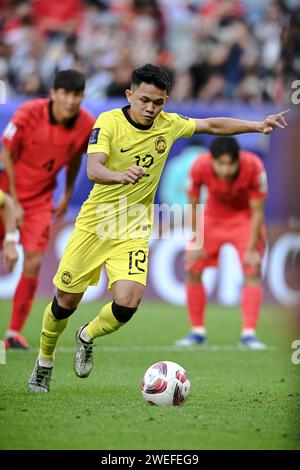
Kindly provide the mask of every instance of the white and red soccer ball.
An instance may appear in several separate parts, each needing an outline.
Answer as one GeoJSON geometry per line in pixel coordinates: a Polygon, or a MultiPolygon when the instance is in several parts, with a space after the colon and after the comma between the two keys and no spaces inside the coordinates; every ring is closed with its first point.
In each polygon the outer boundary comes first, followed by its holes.
{"type": "Polygon", "coordinates": [[[150,405],[169,406],[178,406],[183,404],[189,396],[190,390],[190,382],[186,370],[176,363],[169,361],[161,361],[150,366],[145,373],[141,385],[142,394],[145,400],[149,402],[150,405]]]}

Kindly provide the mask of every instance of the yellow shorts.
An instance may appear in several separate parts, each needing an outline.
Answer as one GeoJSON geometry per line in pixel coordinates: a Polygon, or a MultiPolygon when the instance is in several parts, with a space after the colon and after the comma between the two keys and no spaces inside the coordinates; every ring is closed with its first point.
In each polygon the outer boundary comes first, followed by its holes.
{"type": "Polygon", "coordinates": [[[102,266],[105,265],[106,270],[109,281],[108,290],[114,282],[120,280],[131,280],[146,286],[148,259],[148,239],[128,239],[123,240],[107,239],[99,239],[97,235],[83,231],[75,227],[66,247],[57,272],[53,280],[56,287],[63,291],[73,293],[80,293],[85,291],[90,285],[95,286],[98,284],[101,272],[102,266]]]}

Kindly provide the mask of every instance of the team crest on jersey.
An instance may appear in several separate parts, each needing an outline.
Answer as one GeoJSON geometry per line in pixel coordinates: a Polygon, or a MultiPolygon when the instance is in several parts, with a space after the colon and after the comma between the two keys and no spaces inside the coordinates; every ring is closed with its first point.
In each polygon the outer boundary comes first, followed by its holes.
{"type": "Polygon", "coordinates": [[[92,131],[91,135],[90,136],[88,144],[96,144],[98,139],[99,131],[100,133],[100,128],[94,128],[92,131]]]}
{"type": "Polygon", "coordinates": [[[66,271],[64,271],[61,276],[61,280],[63,284],[68,285],[71,283],[72,279],[72,274],[70,272],[66,271]]]}
{"type": "Polygon", "coordinates": [[[167,147],[167,143],[166,139],[162,136],[160,136],[156,139],[155,143],[155,147],[156,151],[160,154],[164,153],[167,147]]]}

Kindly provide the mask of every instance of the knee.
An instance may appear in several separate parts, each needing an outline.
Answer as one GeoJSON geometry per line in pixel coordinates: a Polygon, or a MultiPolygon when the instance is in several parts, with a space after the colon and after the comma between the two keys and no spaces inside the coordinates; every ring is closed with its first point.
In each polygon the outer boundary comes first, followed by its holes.
{"type": "Polygon", "coordinates": [[[69,318],[74,312],[75,311],[77,307],[73,308],[65,308],[60,305],[56,297],[54,297],[51,307],[51,310],[53,315],[57,320],[61,320],[69,318]]]}
{"type": "Polygon", "coordinates": [[[116,304],[124,306],[124,307],[133,308],[137,309],[140,303],[142,298],[142,294],[139,293],[141,292],[133,291],[131,292],[123,293],[119,293],[113,297],[116,304]]]}
{"type": "Polygon", "coordinates": [[[42,253],[27,253],[25,254],[24,267],[24,271],[27,275],[31,276],[35,276],[38,275],[41,266],[42,260],[42,253]]]}
{"type": "Polygon", "coordinates": [[[260,286],[261,282],[261,276],[258,274],[251,274],[253,275],[247,274],[244,278],[244,285],[247,286],[260,286]]]}
{"type": "Polygon", "coordinates": [[[79,294],[75,294],[64,292],[59,289],[57,289],[56,298],[59,305],[62,308],[75,311],[83,295],[83,293],[79,294]]]}
{"type": "Polygon", "coordinates": [[[189,284],[197,284],[202,282],[202,272],[196,272],[190,269],[186,271],[186,282],[189,284]]]}
{"type": "Polygon", "coordinates": [[[125,323],[129,321],[137,310],[138,306],[134,307],[126,306],[118,304],[114,301],[113,300],[112,307],[112,311],[114,316],[119,323],[125,323]]]}

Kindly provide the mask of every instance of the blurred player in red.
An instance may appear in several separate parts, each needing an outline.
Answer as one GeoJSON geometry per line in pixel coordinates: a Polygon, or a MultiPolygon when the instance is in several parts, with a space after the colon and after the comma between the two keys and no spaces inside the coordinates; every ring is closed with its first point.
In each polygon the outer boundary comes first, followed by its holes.
{"type": "MultiPolygon", "coordinates": [[[[73,190],[76,177],[80,166],[82,154],[86,149],[89,138],[94,122],[94,117],[79,107],[84,96],[85,78],[83,74],[75,70],[65,70],[57,73],[49,98],[31,100],[22,105],[16,112],[4,131],[2,139],[3,146],[1,156],[5,171],[0,176],[0,188],[9,193],[14,200],[17,222],[20,233],[20,241],[24,249],[24,265],[22,275],[14,295],[12,312],[5,342],[7,348],[28,349],[28,343],[20,332],[29,313],[38,283],[38,278],[43,254],[46,250],[53,213],[56,218],[62,217],[66,212],[73,190]],[[56,184],[56,175],[62,167],[66,167],[66,183],[65,192],[54,211],[53,209],[53,194],[56,184]]],[[[4,228],[0,225],[0,241],[4,236],[4,228]]]]}
{"type": "Polygon", "coordinates": [[[206,339],[206,334],[204,322],[204,314],[206,303],[206,294],[201,279],[203,270],[209,266],[217,266],[219,252],[222,245],[229,242],[234,245],[238,253],[244,274],[244,284],[241,295],[242,325],[242,332],[239,345],[254,349],[262,349],[266,346],[257,339],[255,331],[259,317],[263,294],[261,286],[261,265],[266,243],[264,221],[264,201],[267,195],[267,182],[266,173],[262,162],[256,154],[239,149],[237,141],[232,137],[219,137],[214,140],[208,153],[200,155],[193,164],[190,172],[189,201],[192,206],[193,222],[193,230],[203,230],[202,247],[197,246],[199,242],[193,241],[188,245],[185,255],[187,302],[191,331],[189,335],[175,344],[182,346],[187,346],[204,343],[206,339]],[[202,185],[206,186],[208,195],[201,227],[196,225],[196,212],[202,185]]]}

